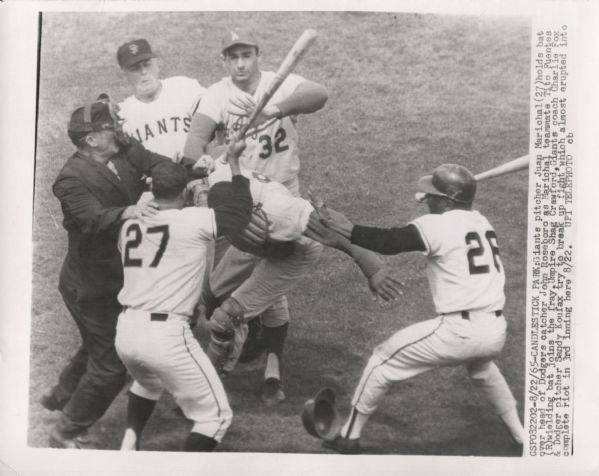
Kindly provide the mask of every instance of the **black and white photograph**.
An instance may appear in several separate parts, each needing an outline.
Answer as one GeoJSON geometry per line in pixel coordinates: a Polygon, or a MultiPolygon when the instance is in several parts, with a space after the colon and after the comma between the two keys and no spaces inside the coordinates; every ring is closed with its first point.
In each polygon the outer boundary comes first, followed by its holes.
{"type": "MultiPolygon", "coordinates": [[[[36,22],[35,137],[32,184],[30,270],[29,331],[23,407],[25,447],[56,458],[146,458],[207,452],[248,462],[263,456],[325,461],[323,471],[271,465],[264,474],[342,474],[341,467],[358,471],[361,461],[373,461],[388,475],[384,457],[480,457],[508,467],[535,456],[575,455],[573,365],[575,264],[572,173],[578,136],[572,124],[572,78],[567,75],[569,24],[541,31],[531,14],[517,12],[456,12],[331,9],[319,11],[156,9],[107,2],[101,7],[40,9],[36,22]]],[[[213,459],[202,459],[204,473],[210,474],[213,459]]],[[[229,474],[219,462],[213,474],[229,474]]]]}
{"type": "Polygon", "coordinates": [[[527,170],[477,183],[475,174],[529,153],[530,20],[526,18],[354,12],[314,13],[62,13],[42,13],[34,230],[34,284],[29,443],[34,446],[161,451],[206,451],[520,456],[522,441],[527,211],[527,170]],[[274,93],[269,94],[281,62],[297,40],[298,59],[274,93]],[[147,177],[158,187],[164,179],[163,194],[139,201],[147,177]],[[238,167],[247,174],[249,186],[234,178],[238,167]]]}

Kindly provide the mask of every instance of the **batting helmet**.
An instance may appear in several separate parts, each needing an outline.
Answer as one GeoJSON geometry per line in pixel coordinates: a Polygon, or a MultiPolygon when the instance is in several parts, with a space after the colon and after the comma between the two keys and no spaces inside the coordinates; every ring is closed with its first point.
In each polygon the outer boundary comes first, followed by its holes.
{"type": "Polygon", "coordinates": [[[308,433],[315,437],[327,440],[332,440],[338,435],[341,426],[339,416],[335,406],[335,395],[332,389],[328,388],[322,388],[313,399],[308,399],[304,405],[302,416],[302,420],[304,427],[308,433]]]}
{"type": "Polygon", "coordinates": [[[435,169],[431,175],[422,176],[418,183],[418,190],[420,193],[443,196],[460,203],[471,203],[474,199],[476,192],[476,180],[473,174],[466,168],[460,165],[454,164],[442,164],[435,169]]]}

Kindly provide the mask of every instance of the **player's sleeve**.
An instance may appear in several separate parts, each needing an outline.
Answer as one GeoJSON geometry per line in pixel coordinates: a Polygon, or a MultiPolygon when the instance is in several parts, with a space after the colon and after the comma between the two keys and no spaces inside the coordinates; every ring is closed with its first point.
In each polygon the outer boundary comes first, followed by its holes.
{"type": "Polygon", "coordinates": [[[276,104],[283,116],[291,116],[299,114],[307,114],[315,112],[319,110],[324,106],[328,99],[328,90],[319,84],[305,79],[300,76],[291,74],[282,85],[283,90],[282,95],[283,99],[276,104]]]}
{"type": "Polygon", "coordinates": [[[154,166],[166,160],[171,160],[170,158],[153,152],[145,148],[140,142],[133,138],[132,137],[126,153],[129,160],[137,170],[141,177],[143,175],[149,175],[154,166]]]}
{"type": "Polygon", "coordinates": [[[291,73],[285,79],[281,87],[282,91],[285,96],[292,94],[300,84],[307,80],[298,74],[291,73]]]}
{"type": "Polygon", "coordinates": [[[217,83],[206,90],[202,95],[192,119],[183,152],[184,156],[190,158],[197,158],[206,153],[206,147],[212,140],[218,124],[222,122],[222,114],[223,102],[225,99],[225,92],[219,83],[217,83]]]}
{"type": "Polygon", "coordinates": [[[181,89],[186,91],[186,97],[193,98],[190,104],[188,112],[191,118],[196,113],[200,103],[207,89],[201,85],[197,79],[186,77],[181,77],[181,89]]]}
{"type": "Polygon", "coordinates": [[[187,207],[182,210],[185,214],[185,218],[189,223],[193,223],[196,225],[199,238],[203,241],[214,241],[217,236],[217,228],[214,210],[206,207],[187,207]]]}
{"type": "Polygon", "coordinates": [[[414,220],[410,223],[419,233],[425,246],[424,254],[431,256],[437,255],[440,249],[441,249],[443,236],[447,232],[443,228],[443,222],[442,215],[432,214],[426,214],[414,220]]]}
{"type": "Polygon", "coordinates": [[[218,124],[222,121],[222,117],[223,105],[227,98],[226,90],[223,87],[221,83],[216,83],[208,88],[204,93],[201,101],[198,106],[196,113],[205,115],[218,124]]]}
{"type": "Polygon", "coordinates": [[[428,246],[416,227],[411,224],[403,227],[381,228],[356,225],[352,228],[351,243],[372,251],[386,255],[391,255],[403,252],[418,251],[426,251],[428,246]]]}
{"type": "Polygon", "coordinates": [[[273,200],[280,209],[277,214],[275,207],[275,214],[278,219],[273,219],[272,228],[270,232],[271,239],[283,241],[292,241],[296,240],[302,236],[308,227],[310,216],[314,210],[310,202],[302,198],[293,196],[284,186],[275,182],[271,182],[271,188],[276,191],[269,199],[272,207],[273,200]]]}
{"type": "Polygon", "coordinates": [[[122,256],[122,248],[123,234],[123,230],[127,229],[124,222],[122,227],[119,233],[119,235],[117,243],[117,248],[119,252],[122,256]]]}
{"type": "Polygon", "coordinates": [[[214,208],[217,236],[231,235],[239,232],[250,222],[252,211],[252,199],[249,186],[249,179],[240,175],[234,175],[232,178],[232,196],[230,201],[214,208]]]}

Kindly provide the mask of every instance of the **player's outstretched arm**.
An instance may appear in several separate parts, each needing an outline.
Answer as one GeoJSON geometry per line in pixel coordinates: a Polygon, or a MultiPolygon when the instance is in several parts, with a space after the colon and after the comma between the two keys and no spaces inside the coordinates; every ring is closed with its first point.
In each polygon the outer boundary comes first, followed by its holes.
{"type": "Polygon", "coordinates": [[[321,221],[320,214],[315,210],[310,216],[308,226],[304,234],[308,237],[315,240],[326,246],[332,247],[344,252],[352,257],[368,281],[370,290],[374,299],[380,298],[384,301],[396,299],[402,294],[401,287],[403,283],[390,275],[389,270],[378,256],[373,252],[353,244],[346,238],[337,232],[323,225],[321,221]]]}
{"type": "MultiPolygon", "coordinates": [[[[317,83],[311,81],[305,80],[297,86],[293,93],[283,100],[277,103],[267,103],[254,121],[254,125],[259,125],[270,120],[274,120],[279,118],[301,114],[309,114],[317,111],[323,108],[328,99],[328,92],[325,87],[317,83]]],[[[257,106],[257,102],[250,94],[240,91],[229,99],[228,113],[239,116],[249,116],[257,106]]]]}
{"type": "Polygon", "coordinates": [[[222,236],[237,233],[249,224],[252,213],[252,207],[253,203],[249,186],[249,180],[241,174],[239,163],[239,157],[245,148],[245,140],[235,137],[231,142],[227,150],[227,156],[232,172],[231,190],[232,192],[231,200],[214,208],[218,236],[222,236]]]}
{"type": "Polygon", "coordinates": [[[341,235],[355,245],[382,254],[388,255],[411,251],[426,251],[426,246],[417,228],[413,224],[402,227],[382,228],[355,225],[341,213],[327,207],[322,198],[313,193],[310,193],[311,202],[315,209],[320,223],[324,226],[341,235]]]}
{"type": "Polygon", "coordinates": [[[213,119],[206,115],[201,113],[196,113],[192,119],[183,152],[183,157],[191,159],[196,159],[206,154],[208,144],[211,142],[218,124],[213,119]]]}
{"type": "Polygon", "coordinates": [[[275,105],[280,111],[282,117],[300,114],[309,114],[317,111],[323,108],[328,99],[328,90],[323,86],[313,81],[305,80],[299,84],[292,94],[282,101],[275,105]]]}

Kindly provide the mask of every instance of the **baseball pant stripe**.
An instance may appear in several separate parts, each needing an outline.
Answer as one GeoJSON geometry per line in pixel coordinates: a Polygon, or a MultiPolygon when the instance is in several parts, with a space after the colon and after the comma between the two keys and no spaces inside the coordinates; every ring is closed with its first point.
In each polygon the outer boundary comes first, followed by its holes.
{"type": "Polygon", "coordinates": [[[205,435],[213,438],[220,433],[222,428],[225,421],[222,417],[222,409],[219,401],[218,396],[213,387],[211,381],[209,377],[204,370],[191,351],[189,347],[188,342],[185,336],[185,329],[182,330],[182,335],[185,345],[187,352],[196,364],[200,371],[203,375],[209,387],[212,394],[218,410],[217,414],[221,421],[221,422],[216,432],[212,435],[205,435]]]}
{"type": "MultiPolygon", "coordinates": [[[[354,398],[354,408],[356,408],[359,401],[362,396],[368,382],[374,371],[378,368],[383,366],[396,356],[399,353],[403,351],[409,347],[421,342],[431,337],[436,334],[439,329],[443,326],[444,322],[444,318],[442,317],[438,326],[431,332],[422,337],[419,338],[402,346],[392,353],[385,359],[378,364],[372,367],[369,372],[367,376],[363,379],[362,384],[360,390],[356,394],[354,398]]],[[[351,432],[351,426],[350,424],[349,432],[351,432]]]]}
{"type": "Polygon", "coordinates": [[[345,436],[347,438],[349,438],[351,434],[353,427],[355,423],[358,412],[356,408],[352,408],[350,421],[347,432],[345,436]]]}

